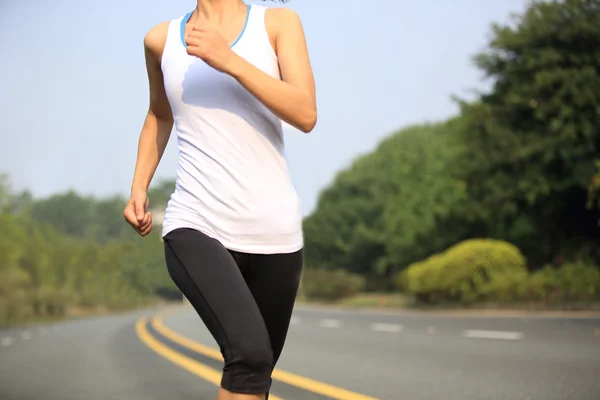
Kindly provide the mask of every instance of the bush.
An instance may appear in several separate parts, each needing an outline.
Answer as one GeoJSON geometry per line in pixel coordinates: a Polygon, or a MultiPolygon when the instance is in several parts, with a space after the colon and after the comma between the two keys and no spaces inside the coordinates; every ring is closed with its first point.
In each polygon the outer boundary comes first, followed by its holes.
{"type": "Polygon", "coordinates": [[[366,281],[364,277],[339,269],[333,270],[323,269],[305,268],[302,275],[301,289],[302,293],[307,299],[316,300],[333,301],[352,296],[360,292],[365,286],[366,281]]]}
{"type": "Polygon", "coordinates": [[[482,239],[470,239],[455,245],[442,253],[434,255],[423,261],[410,265],[402,275],[396,278],[397,283],[405,286],[406,291],[415,296],[417,300],[432,303],[444,301],[467,303],[486,300],[501,301],[516,300],[522,295],[527,277],[525,258],[517,248],[511,244],[500,240],[482,239]]]}
{"type": "Polygon", "coordinates": [[[75,301],[75,295],[70,293],[64,289],[57,289],[51,286],[47,286],[42,288],[37,297],[37,303],[41,306],[37,314],[41,316],[62,316],[66,315],[67,307],[75,301]]]}
{"type": "Polygon", "coordinates": [[[417,301],[427,303],[435,303],[443,299],[444,295],[440,279],[443,266],[443,258],[440,254],[435,254],[423,261],[415,263],[405,270],[395,275],[394,282],[394,286],[403,291],[414,295],[417,301]]]}
{"type": "Polygon", "coordinates": [[[472,239],[460,243],[452,247],[445,252],[443,266],[440,279],[442,287],[448,295],[449,299],[467,303],[483,300],[496,300],[505,301],[517,299],[520,295],[524,283],[527,277],[526,260],[516,246],[500,240],[482,239],[472,239]]]}
{"type": "Polygon", "coordinates": [[[29,277],[24,271],[15,268],[10,270],[0,271],[0,326],[6,325],[22,319],[30,317],[33,313],[30,291],[28,289],[30,281],[29,277]]]}
{"type": "Polygon", "coordinates": [[[600,270],[595,267],[586,265],[582,263],[569,263],[563,265],[559,268],[548,266],[532,274],[528,280],[526,290],[526,299],[549,304],[559,302],[589,301],[600,300],[600,270]]]}

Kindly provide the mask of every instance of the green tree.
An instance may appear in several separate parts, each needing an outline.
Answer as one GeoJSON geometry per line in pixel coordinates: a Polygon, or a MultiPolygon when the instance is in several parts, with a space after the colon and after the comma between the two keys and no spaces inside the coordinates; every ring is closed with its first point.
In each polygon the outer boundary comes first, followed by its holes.
{"type": "MultiPolygon", "coordinates": [[[[595,172],[595,163],[600,154],[600,75],[600,0],[567,0],[549,2],[533,1],[523,15],[516,16],[512,25],[494,25],[489,49],[476,57],[476,64],[493,82],[492,90],[482,95],[479,102],[463,105],[463,114],[467,123],[463,139],[469,148],[462,159],[469,196],[473,199],[474,211],[488,225],[488,235],[519,243],[532,262],[539,265],[559,254],[572,258],[591,248],[588,244],[600,238],[597,222],[600,213],[586,208],[587,192],[595,172]]],[[[597,250],[594,255],[600,261],[597,250]]]]}
{"type": "Polygon", "coordinates": [[[441,250],[461,239],[469,232],[466,226],[452,223],[453,211],[463,206],[466,200],[464,185],[449,166],[460,148],[452,135],[457,119],[444,124],[432,124],[410,127],[400,131],[382,142],[374,152],[359,159],[348,169],[338,174],[333,184],[321,194],[315,212],[307,218],[304,225],[306,241],[307,265],[332,269],[343,268],[369,277],[369,287],[385,288],[391,285],[389,278],[396,270],[433,252],[441,250]]]}
{"type": "Polygon", "coordinates": [[[134,233],[128,224],[124,223],[124,219],[122,214],[125,203],[123,198],[119,196],[113,196],[113,197],[96,201],[93,203],[94,214],[93,223],[94,237],[97,241],[105,243],[106,241],[117,240],[130,239],[134,237],[134,233]]]}
{"type": "Polygon", "coordinates": [[[93,235],[94,221],[94,203],[92,199],[82,197],[73,191],[68,191],[67,193],[52,196],[46,199],[35,201],[32,207],[32,216],[35,221],[41,223],[48,223],[64,234],[75,237],[85,237],[89,238],[93,235]]]}
{"type": "Polygon", "coordinates": [[[6,212],[8,209],[10,201],[10,189],[8,181],[8,177],[4,174],[0,174],[0,212],[6,212]]]}
{"type": "Polygon", "coordinates": [[[165,267],[162,243],[157,232],[144,239],[139,238],[123,220],[122,213],[125,200],[119,197],[100,199],[80,196],[73,191],[52,196],[46,199],[34,199],[27,191],[17,195],[11,192],[7,177],[0,180],[0,284],[0,326],[48,316],[64,316],[75,308],[94,309],[117,309],[145,304],[157,296],[168,296],[174,298],[178,291],[172,282],[165,267]]]}

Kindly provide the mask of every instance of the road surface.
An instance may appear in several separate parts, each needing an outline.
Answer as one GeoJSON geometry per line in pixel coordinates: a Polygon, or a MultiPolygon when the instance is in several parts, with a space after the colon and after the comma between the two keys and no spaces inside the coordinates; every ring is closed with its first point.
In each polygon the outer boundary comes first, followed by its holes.
{"type": "MultiPolygon", "coordinates": [[[[384,313],[320,309],[298,306],[295,312],[286,347],[274,374],[273,399],[300,400],[406,400],[600,400],[600,318],[473,317],[408,313],[384,313]]],[[[214,400],[220,373],[221,359],[214,341],[189,306],[144,310],[132,314],[81,319],[50,325],[0,330],[0,400],[214,400]]]]}

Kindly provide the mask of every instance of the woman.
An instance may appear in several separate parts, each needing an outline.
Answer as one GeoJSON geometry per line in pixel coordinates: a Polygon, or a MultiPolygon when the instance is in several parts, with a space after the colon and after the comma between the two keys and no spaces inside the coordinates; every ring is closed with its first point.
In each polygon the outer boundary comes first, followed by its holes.
{"type": "Polygon", "coordinates": [[[123,215],[140,236],[147,236],[153,227],[147,190],[167,144],[173,124],[177,133],[179,155],[176,188],[168,203],[162,227],[167,268],[173,280],[193,306],[217,342],[225,360],[218,400],[267,399],[272,371],[282,351],[301,275],[303,242],[301,213],[297,196],[289,176],[282,135],[282,120],[308,134],[316,124],[315,87],[302,26],[297,14],[289,9],[247,5],[240,0],[197,0],[197,8],[183,17],[157,25],[146,34],[144,42],[151,103],[139,138],[137,159],[130,197],[123,215]]]}

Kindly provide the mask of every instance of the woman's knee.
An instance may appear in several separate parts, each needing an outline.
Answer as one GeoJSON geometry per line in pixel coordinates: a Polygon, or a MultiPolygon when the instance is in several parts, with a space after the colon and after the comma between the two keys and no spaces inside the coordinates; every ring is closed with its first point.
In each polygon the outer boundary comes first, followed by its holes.
{"type": "Polygon", "coordinates": [[[269,391],[271,379],[271,374],[274,367],[274,359],[272,349],[267,345],[259,345],[256,343],[249,343],[230,349],[230,355],[226,357],[221,386],[225,389],[234,393],[257,394],[269,391]]]}

